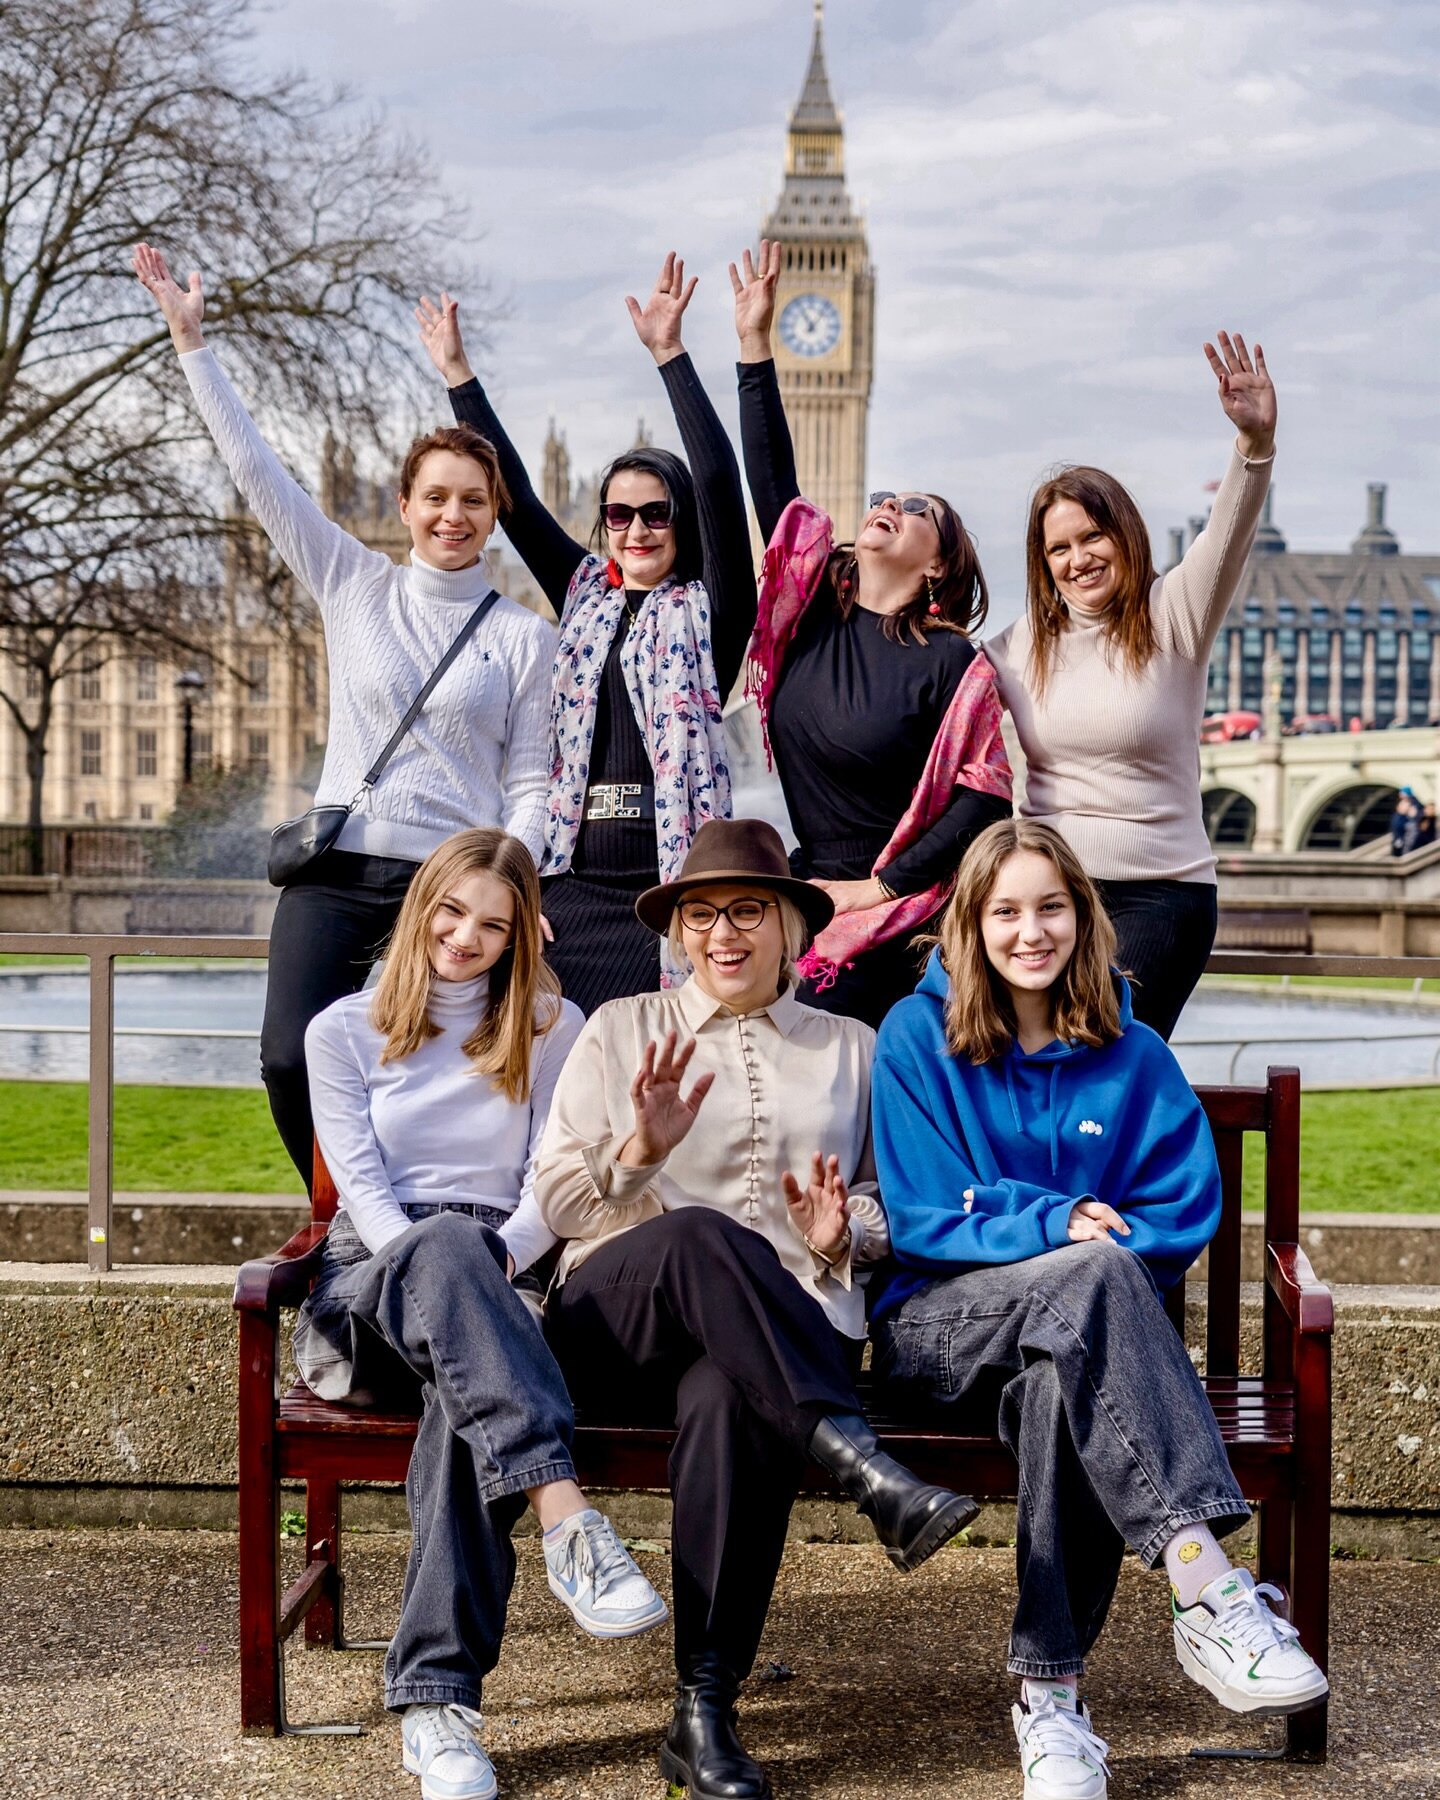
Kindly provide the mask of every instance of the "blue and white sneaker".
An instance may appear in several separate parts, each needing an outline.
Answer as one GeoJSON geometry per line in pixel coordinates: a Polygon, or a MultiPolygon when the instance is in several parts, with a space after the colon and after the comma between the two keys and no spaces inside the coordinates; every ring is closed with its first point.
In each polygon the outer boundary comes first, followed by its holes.
{"type": "Polygon", "coordinates": [[[1281,1592],[1269,1584],[1257,1586],[1246,1569],[1232,1569],[1206,1586],[1194,1607],[1181,1609],[1172,1596],[1173,1630],[1177,1660],[1190,1677],[1213,1694],[1228,1710],[1260,1716],[1280,1716],[1311,1706],[1328,1695],[1328,1679],[1299,1642],[1296,1627],[1270,1609],[1269,1601],[1281,1602],[1281,1592]]]}
{"type": "Polygon", "coordinates": [[[542,1537],[548,1584],[586,1632],[601,1639],[638,1635],[665,1621],[669,1610],[625,1549],[608,1519],[591,1507],[568,1518],[542,1537]]]}
{"type": "Polygon", "coordinates": [[[1011,1711],[1024,1773],[1023,1800],[1106,1800],[1108,1789],[1108,1745],[1093,1730],[1088,1710],[1078,1703],[1074,1691],[1059,1683],[1045,1689],[1033,1678],[1026,1682],[1027,1703],[1014,1704],[1011,1711]]]}
{"type": "Polygon", "coordinates": [[[480,1712],[458,1704],[408,1706],[402,1717],[402,1762],[406,1772],[420,1776],[422,1800],[495,1800],[498,1790],[495,1773],[478,1737],[483,1721],[480,1712]]]}

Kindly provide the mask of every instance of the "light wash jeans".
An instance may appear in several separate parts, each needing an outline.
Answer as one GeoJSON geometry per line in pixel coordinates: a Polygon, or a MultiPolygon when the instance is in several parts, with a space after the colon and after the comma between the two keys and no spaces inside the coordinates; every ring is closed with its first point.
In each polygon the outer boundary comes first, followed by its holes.
{"type": "Polygon", "coordinates": [[[1153,1568],[1169,1540],[1186,1526],[1203,1522],[1221,1537],[1249,1519],[1204,1391],[1140,1257],[1114,1243],[1071,1244],[1016,1264],[975,1269],[931,1282],[875,1325],[875,1368],[890,1398],[907,1409],[945,1413],[947,1423],[994,1429],[1018,1460],[1017,1569],[1019,1592],[1007,1665],[1013,1673],[1047,1677],[1078,1673],[1106,1618],[1126,1542],[1153,1568]]]}
{"type": "Polygon", "coordinates": [[[524,1490],[575,1475],[570,1448],[574,1417],[562,1375],[527,1307],[505,1276],[506,1252],[494,1227],[506,1216],[489,1208],[426,1209],[408,1229],[372,1257],[343,1209],[330,1227],[320,1277],[300,1315],[295,1336],[296,1365],[307,1384],[325,1400],[403,1409],[424,1406],[406,1485],[412,1540],[399,1624],[386,1659],[386,1705],[395,1711],[417,1703],[457,1703],[479,1709],[482,1677],[497,1663],[516,1563],[509,1535],[525,1506],[524,1490]]]}

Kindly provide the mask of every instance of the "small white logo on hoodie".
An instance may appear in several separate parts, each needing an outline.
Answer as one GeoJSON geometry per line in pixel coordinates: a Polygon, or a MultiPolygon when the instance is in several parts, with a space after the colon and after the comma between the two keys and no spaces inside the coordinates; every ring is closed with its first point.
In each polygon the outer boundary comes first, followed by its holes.
{"type": "Polygon", "coordinates": [[[1097,1136],[1103,1134],[1103,1125],[1093,1120],[1086,1119],[1081,1121],[1078,1128],[1080,1132],[1097,1136]]]}

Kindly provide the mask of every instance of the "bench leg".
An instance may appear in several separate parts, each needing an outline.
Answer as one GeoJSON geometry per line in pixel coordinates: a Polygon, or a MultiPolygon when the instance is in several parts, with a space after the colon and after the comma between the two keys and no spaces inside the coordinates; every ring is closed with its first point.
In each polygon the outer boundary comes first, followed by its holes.
{"type": "Polygon", "coordinates": [[[275,1370],[277,1322],[273,1316],[242,1310],[239,1323],[239,1502],[238,1506],[241,1691],[241,1725],[246,1732],[279,1732],[283,1715],[281,1653],[278,1633],[280,1606],[279,1528],[280,1500],[275,1453],[275,1370]]]}
{"type": "MultiPolygon", "coordinates": [[[[1306,1334],[1296,1338],[1297,1431],[1297,1494],[1295,1510],[1292,1616],[1303,1645],[1328,1674],[1330,1554],[1331,1410],[1331,1341],[1328,1335],[1306,1334]]],[[[1327,1706],[1323,1704],[1287,1719],[1287,1750],[1297,1760],[1324,1761],[1327,1750],[1327,1706]]]]}
{"type": "Polygon", "coordinates": [[[1290,1595],[1293,1585],[1292,1546],[1292,1502],[1286,1497],[1268,1499],[1257,1503],[1257,1575],[1260,1582],[1275,1585],[1290,1595]]]}
{"type": "Polygon", "coordinates": [[[310,1645],[336,1647],[338,1643],[339,1613],[341,1498],[338,1480],[327,1478],[308,1480],[306,1484],[306,1528],[307,1562],[327,1561],[331,1568],[324,1590],[306,1615],[304,1622],[306,1643],[310,1645]]]}

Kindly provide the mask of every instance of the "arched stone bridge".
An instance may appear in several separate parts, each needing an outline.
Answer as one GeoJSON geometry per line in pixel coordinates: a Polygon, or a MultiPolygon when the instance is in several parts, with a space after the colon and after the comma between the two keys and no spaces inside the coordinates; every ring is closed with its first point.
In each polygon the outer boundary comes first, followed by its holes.
{"type": "Polygon", "coordinates": [[[1279,852],[1328,849],[1348,850],[1385,833],[1398,789],[1409,785],[1423,802],[1434,802],[1440,789],[1440,729],[1429,727],[1232,742],[1198,747],[1207,827],[1214,842],[1226,848],[1279,852]]]}

